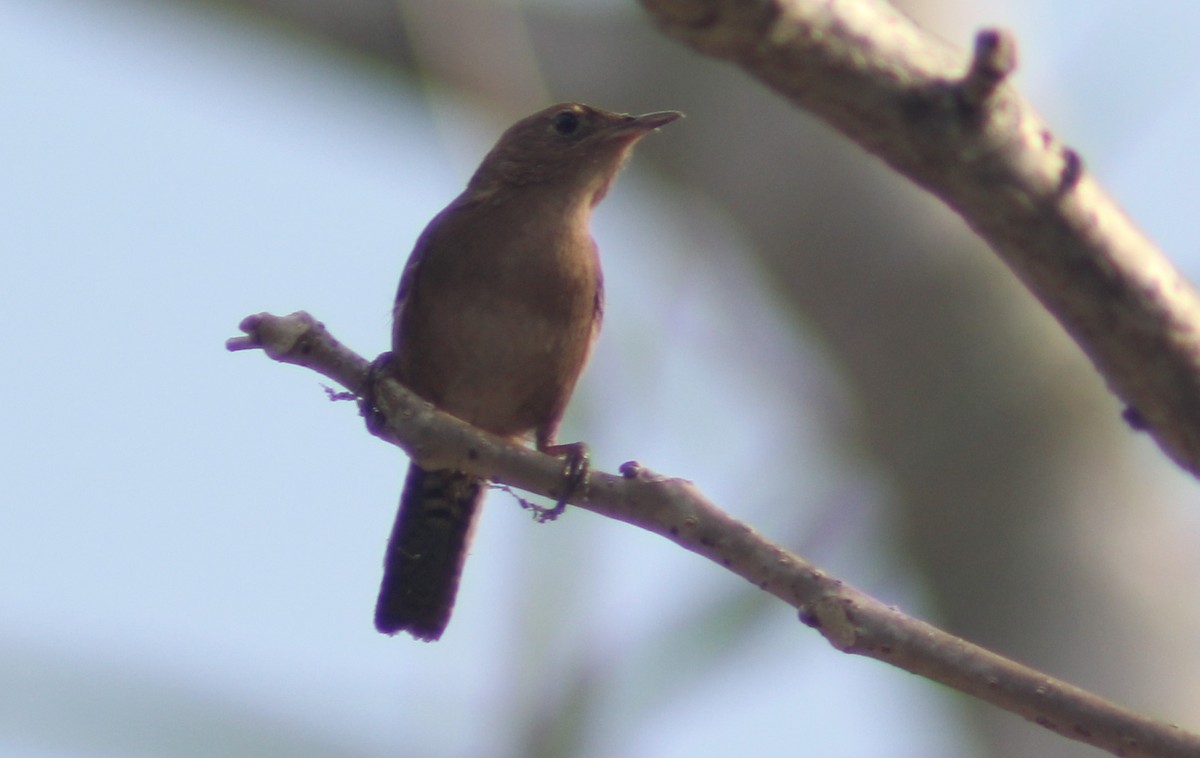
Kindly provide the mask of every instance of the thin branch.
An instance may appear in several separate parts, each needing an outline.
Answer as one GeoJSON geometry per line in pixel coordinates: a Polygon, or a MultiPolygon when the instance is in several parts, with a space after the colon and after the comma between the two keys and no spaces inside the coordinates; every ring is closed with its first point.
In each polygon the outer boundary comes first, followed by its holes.
{"type": "Polygon", "coordinates": [[[821,118],[950,206],[982,237],[1069,332],[1127,406],[1125,416],[1134,428],[1146,429],[1177,465],[1200,475],[1200,297],[1162,253],[1138,230],[1084,167],[1078,153],[1060,142],[1007,80],[1016,63],[1016,43],[1006,31],[987,30],[978,35],[973,58],[953,49],[880,0],[639,0],[663,32],[705,54],[735,63],[789,100],[821,118]]]}
{"type": "MultiPolygon", "coordinates": [[[[1200,737],[1148,718],[948,634],[865,595],[769,541],[707,500],[690,481],[656,475],[632,461],[623,465],[619,476],[592,471],[583,495],[572,501],[583,508],[649,530],[717,563],[799,610],[800,621],[818,630],[837,650],[875,658],[941,683],[1012,712],[1068,737],[1126,756],[1200,756],[1200,737]]],[[[490,435],[435,409],[392,379],[381,379],[372,390],[373,408],[362,407],[372,433],[404,449],[422,466],[454,468],[554,498],[562,477],[562,461],[490,435]]],[[[283,317],[261,314],[244,319],[240,326],[247,335],[228,340],[229,350],[263,349],[272,359],[312,368],[361,397],[368,388],[370,363],[337,341],[307,313],[283,317]]]]}

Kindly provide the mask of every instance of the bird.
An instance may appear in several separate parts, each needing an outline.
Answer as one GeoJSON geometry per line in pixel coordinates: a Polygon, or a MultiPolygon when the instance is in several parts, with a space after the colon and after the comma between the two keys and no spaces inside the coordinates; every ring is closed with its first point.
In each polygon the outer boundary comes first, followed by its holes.
{"type": "MultiPolygon", "coordinates": [[[[532,438],[538,450],[578,461],[580,445],[555,445],[559,423],[600,329],[604,306],[603,280],[597,248],[590,231],[591,212],[605,196],[637,141],[684,115],[674,110],[631,116],[571,102],[550,106],[511,125],[484,158],[464,189],[419,235],[400,279],[393,312],[392,349],[381,370],[441,410],[486,431],[515,441],[532,438]]],[[[449,622],[470,540],[479,514],[485,483],[478,477],[456,470],[427,470],[411,462],[388,544],[375,615],[376,630],[389,635],[404,631],[421,641],[439,640],[449,622]]]]}

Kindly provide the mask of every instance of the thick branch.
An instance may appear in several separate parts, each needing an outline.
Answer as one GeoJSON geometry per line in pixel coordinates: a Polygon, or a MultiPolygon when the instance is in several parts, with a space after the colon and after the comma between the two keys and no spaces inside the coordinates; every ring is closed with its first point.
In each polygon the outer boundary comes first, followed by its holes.
{"type": "Polygon", "coordinates": [[[1200,470],[1200,297],[1159,250],[1137,229],[1082,165],[1076,152],[1059,142],[1006,78],[1016,64],[1015,43],[1007,33],[991,30],[979,34],[973,58],[961,53],[921,29],[886,3],[870,0],[640,0],[663,32],[703,53],[733,62],[796,104],[817,115],[951,206],[996,252],[1076,340],[1127,407],[1126,416],[1136,428],[1145,426],[1172,460],[1196,475],[1200,470]]]}
{"type": "MultiPolygon", "coordinates": [[[[746,525],[722,512],[686,480],[660,477],[632,462],[623,465],[619,476],[593,471],[583,495],[574,501],[583,508],[647,529],[715,562],[798,609],[801,621],[818,630],[837,650],[876,658],[982,699],[1068,737],[1126,756],[1200,756],[1200,737],[1150,719],[967,642],[910,617],[829,576],[805,560],[773,544],[746,525]]],[[[375,423],[368,424],[378,436],[399,446],[424,466],[457,468],[496,481],[552,497],[562,478],[562,461],[489,435],[437,410],[393,380],[383,379],[373,388],[374,409],[363,408],[375,423]]],[[[263,349],[274,360],[310,367],[361,396],[368,386],[370,364],[337,341],[307,313],[297,313],[283,318],[264,314],[248,317],[239,325],[248,336],[232,338],[226,345],[231,350],[263,349]]]]}

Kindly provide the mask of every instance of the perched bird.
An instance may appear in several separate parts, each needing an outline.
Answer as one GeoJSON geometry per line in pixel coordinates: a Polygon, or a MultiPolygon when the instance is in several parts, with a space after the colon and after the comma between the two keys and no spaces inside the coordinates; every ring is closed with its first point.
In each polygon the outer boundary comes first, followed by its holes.
{"type": "MultiPolygon", "coordinates": [[[[575,103],[563,103],[523,118],[507,130],[480,164],[463,193],[434,218],[419,237],[400,280],[395,306],[391,357],[383,370],[442,410],[494,434],[517,439],[533,434],[538,450],[560,454],[567,446],[554,446],[557,428],[600,326],[603,307],[602,275],[597,250],[589,228],[591,212],[605,195],[637,140],[683,115],[672,111],[635,116],[617,114],[575,103]]],[[[391,635],[403,630],[424,641],[438,640],[449,621],[468,544],[483,495],[483,480],[454,470],[426,470],[411,464],[388,545],[375,621],[378,631],[391,635]]]]}

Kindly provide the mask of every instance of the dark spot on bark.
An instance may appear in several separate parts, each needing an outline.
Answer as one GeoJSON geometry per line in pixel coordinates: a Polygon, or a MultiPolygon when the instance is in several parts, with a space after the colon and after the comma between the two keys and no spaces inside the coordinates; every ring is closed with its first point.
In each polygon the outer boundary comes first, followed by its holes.
{"type": "Polygon", "coordinates": [[[939,110],[937,100],[923,93],[912,91],[904,95],[900,100],[900,110],[903,116],[907,121],[919,125],[925,124],[933,119],[937,115],[939,110]]]}
{"type": "Polygon", "coordinates": [[[1150,428],[1147,421],[1137,409],[1132,406],[1126,406],[1121,415],[1125,422],[1135,431],[1146,431],[1150,428]]]}
{"type": "Polygon", "coordinates": [[[1082,176],[1083,170],[1082,159],[1076,151],[1068,147],[1064,147],[1062,152],[1063,166],[1057,191],[1058,195],[1064,195],[1076,186],[1082,176]]]}

